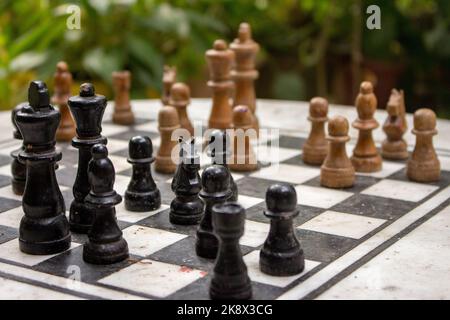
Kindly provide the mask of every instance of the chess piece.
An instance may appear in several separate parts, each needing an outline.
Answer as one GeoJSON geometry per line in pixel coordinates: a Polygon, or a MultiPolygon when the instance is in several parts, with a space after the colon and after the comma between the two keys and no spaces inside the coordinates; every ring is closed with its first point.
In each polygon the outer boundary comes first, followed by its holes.
{"type": "Polygon", "coordinates": [[[135,120],[133,112],[131,107],[129,94],[131,85],[131,73],[128,71],[117,71],[112,73],[113,82],[115,94],[115,99],[114,110],[112,118],[113,122],[117,124],[124,125],[129,125],[133,124],[135,120]]]}
{"type": "Polygon", "coordinates": [[[89,83],[81,84],[79,95],[69,98],[68,104],[76,122],[76,136],[72,140],[72,146],[79,150],[78,168],[76,178],[73,187],[74,201],[71,203],[69,219],[72,232],[87,233],[92,225],[94,218],[95,212],[86,205],[85,198],[90,193],[90,186],[88,182],[88,164],[92,157],[91,151],[93,146],[100,143],[107,144],[107,139],[101,135],[102,128],[101,124],[103,116],[107,103],[106,98],[101,95],[96,95],[94,86],[89,83]]]}
{"type": "Polygon", "coordinates": [[[418,110],[414,114],[414,128],[412,131],[415,136],[416,134],[416,144],[410,159],[407,164],[407,175],[410,180],[425,183],[438,181],[440,178],[440,162],[435,151],[433,144],[433,136],[437,134],[436,125],[436,114],[430,109],[423,108],[418,110]]]}
{"type": "Polygon", "coordinates": [[[373,85],[369,82],[363,82],[360,88],[360,92],[357,97],[355,102],[358,114],[358,119],[353,122],[353,127],[359,131],[358,139],[351,158],[352,164],[357,172],[365,172],[367,173],[380,171],[382,168],[382,160],[376,148],[372,135],[372,130],[376,129],[379,125],[374,116],[377,106],[377,99],[373,91],[373,85]]]}
{"type": "Polygon", "coordinates": [[[21,251],[29,254],[40,255],[46,255],[58,253],[64,251],[70,247],[71,239],[69,224],[65,215],[65,205],[63,197],[58,185],[55,173],[55,163],[61,160],[63,154],[55,151],[55,134],[62,115],[50,103],[50,98],[48,90],[44,82],[38,81],[32,81],[29,87],[28,94],[29,105],[23,107],[16,115],[16,123],[23,138],[25,149],[19,153],[19,161],[26,163],[27,172],[26,183],[22,201],[24,215],[21,220],[19,230],[19,246],[21,251]]]}
{"type": "MultiPolygon", "coordinates": [[[[25,164],[19,161],[19,153],[25,151],[25,145],[21,142],[21,147],[11,152],[11,156],[13,159],[11,163],[11,167],[12,181],[11,179],[13,194],[19,195],[23,195],[25,187],[26,179],[26,168],[25,164]]],[[[13,125],[15,129],[13,133],[13,137],[18,140],[24,140],[18,128],[15,120],[16,114],[29,104],[27,103],[21,103],[14,108],[11,113],[11,120],[13,125]]]]}
{"type": "Polygon", "coordinates": [[[234,141],[232,163],[229,164],[230,169],[233,171],[248,172],[253,171],[258,169],[258,163],[250,140],[256,138],[256,134],[252,128],[252,116],[250,110],[245,106],[236,106],[233,111],[234,141]]]}
{"type": "Polygon", "coordinates": [[[203,212],[204,205],[198,196],[202,187],[199,173],[200,167],[200,159],[195,149],[195,138],[190,141],[183,143],[180,151],[183,155],[177,170],[176,179],[172,179],[172,190],[176,195],[175,199],[171,202],[169,218],[172,224],[187,225],[194,225],[200,222],[203,212]]]}
{"type": "MultiPolygon", "coordinates": [[[[210,134],[208,144],[207,155],[211,158],[212,164],[221,165],[229,170],[228,164],[231,153],[230,140],[231,139],[228,134],[224,131],[218,129],[214,129],[210,134]]],[[[232,192],[232,195],[229,200],[235,202],[238,200],[238,188],[235,182],[231,173],[229,174],[230,180],[229,186],[232,192]]]]}
{"type": "Polygon", "coordinates": [[[173,84],[175,83],[176,79],[176,68],[165,65],[163,71],[163,91],[161,97],[161,101],[163,105],[169,105],[170,95],[170,91],[173,84]]]}
{"type": "Polygon", "coordinates": [[[407,125],[405,113],[404,96],[404,92],[393,89],[387,105],[387,110],[388,116],[383,126],[383,129],[386,134],[387,138],[383,141],[381,153],[382,157],[386,159],[397,160],[403,160],[408,158],[407,144],[403,137],[403,136],[407,129],[407,125]]]}
{"type": "Polygon", "coordinates": [[[231,128],[232,120],[232,107],[230,103],[230,97],[234,84],[231,79],[230,72],[231,66],[234,59],[234,52],[228,48],[226,42],[223,40],[217,40],[214,42],[213,49],[206,51],[206,56],[207,64],[209,69],[210,79],[207,84],[210,89],[211,87],[213,104],[208,124],[209,128],[224,129],[231,128]]]}
{"type": "Polygon", "coordinates": [[[180,123],[180,127],[188,130],[191,136],[194,136],[194,129],[191,122],[188,117],[187,111],[187,107],[190,103],[190,91],[189,87],[185,84],[179,82],[172,85],[170,92],[170,96],[169,105],[175,107],[178,113],[180,123]]]}
{"type": "Polygon", "coordinates": [[[234,51],[235,55],[235,68],[230,72],[235,84],[234,106],[247,105],[253,115],[252,124],[253,129],[258,133],[259,131],[259,122],[256,113],[256,97],[255,93],[254,82],[259,76],[258,72],[255,68],[255,57],[259,50],[259,45],[252,39],[251,28],[248,23],[241,23],[239,27],[238,36],[230,45],[230,49],[234,51]]]}
{"type": "Polygon", "coordinates": [[[195,247],[197,255],[204,258],[215,259],[217,255],[218,247],[218,240],[213,233],[212,220],[212,207],[217,204],[221,204],[228,200],[233,195],[229,185],[230,180],[229,176],[229,172],[226,167],[218,165],[211,165],[203,171],[201,179],[203,188],[200,192],[200,197],[205,204],[205,210],[196,235],[196,245],[195,247]]]}
{"type": "Polygon", "coordinates": [[[153,163],[155,158],[152,155],[153,151],[152,142],[149,137],[139,136],[135,136],[129,140],[129,155],[128,162],[132,164],[133,170],[132,177],[125,194],[125,206],[127,210],[139,212],[152,211],[158,209],[161,205],[161,197],[160,192],[153,179],[151,171],[151,163],[153,163]]]}
{"type": "Polygon", "coordinates": [[[305,264],[304,253],[296,236],[293,225],[293,220],[299,213],[297,206],[297,196],[296,191],[292,185],[286,184],[274,184],[269,187],[266,193],[266,199],[267,209],[263,214],[271,220],[269,234],[260,252],[260,268],[262,272],[274,276],[292,276],[301,273],[304,269],[305,264]]]}
{"type": "Polygon", "coordinates": [[[243,260],[239,244],[239,238],[244,234],[245,213],[245,209],[237,203],[227,202],[226,203],[213,206],[212,211],[213,230],[219,239],[219,250],[214,268],[213,275],[210,287],[210,295],[211,299],[220,300],[243,300],[252,298],[252,289],[250,280],[247,273],[247,268],[243,260]]]}
{"type": "Polygon", "coordinates": [[[95,211],[95,218],[92,226],[88,234],[88,241],[83,247],[83,260],[89,263],[103,265],[112,264],[126,259],[129,257],[127,241],[122,237],[122,232],[117,223],[115,206],[122,201],[121,196],[116,193],[113,188],[115,179],[115,172],[114,167],[111,161],[108,157],[108,151],[105,145],[101,144],[97,144],[92,147],[92,160],[89,162],[88,173],[91,190],[86,197],[86,203],[95,211]]]}
{"type": "Polygon", "coordinates": [[[172,152],[178,143],[174,140],[172,140],[172,133],[176,130],[180,128],[179,119],[178,114],[175,108],[171,106],[165,106],[160,109],[158,117],[158,122],[159,124],[158,129],[160,133],[161,138],[160,145],[156,158],[155,165],[155,170],[161,173],[170,174],[174,173],[177,167],[172,157],[172,152]]]}
{"type": "Polygon", "coordinates": [[[341,116],[335,116],[329,121],[328,126],[329,138],[328,136],[329,146],[329,152],[321,168],[320,182],[322,186],[333,188],[345,188],[353,186],[355,179],[355,171],[353,166],[347,155],[345,145],[351,138],[348,136],[349,126],[347,119],[341,116]]]}
{"type": "Polygon", "coordinates": [[[325,131],[324,126],[328,119],[327,117],[328,111],[328,101],[325,99],[320,97],[316,97],[310,100],[309,115],[308,120],[311,121],[311,130],[308,138],[303,146],[302,159],[306,164],[315,165],[322,165],[322,164],[326,157],[328,152],[328,144],[326,140],[325,131]]]}
{"type": "Polygon", "coordinates": [[[72,75],[69,71],[68,66],[66,62],[61,61],[57,64],[56,69],[54,76],[54,94],[51,100],[52,104],[57,105],[61,114],[61,119],[60,124],[56,133],[56,140],[64,142],[70,141],[76,134],[76,127],[68,106],[68,100],[71,95],[72,79],[72,75]]]}

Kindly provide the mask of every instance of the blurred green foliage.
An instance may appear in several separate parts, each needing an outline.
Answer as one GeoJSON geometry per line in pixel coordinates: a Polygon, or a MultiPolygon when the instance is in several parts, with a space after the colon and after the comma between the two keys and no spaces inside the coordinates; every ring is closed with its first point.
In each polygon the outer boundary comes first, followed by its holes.
{"type": "Polygon", "coordinates": [[[257,88],[259,97],[274,98],[307,99],[316,94],[333,95],[333,82],[340,70],[335,67],[360,55],[366,59],[406,65],[398,84],[410,93],[410,105],[419,106],[420,98],[445,107],[439,109],[440,114],[450,116],[449,70],[450,62],[450,1],[446,0],[236,0],[35,0],[2,0],[0,4],[0,109],[8,109],[26,98],[26,88],[30,80],[37,78],[50,82],[57,60],[67,60],[77,82],[90,81],[95,83],[99,92],[111,95],[111,71],[128,68],[133,74],[133,98],[156,97],[161,89],[162,68],[164,64],[176,65],[179,80],[206,82],[204,53],[216,38],[234,39],[239,22],[246,21],[252,25],[254,37],[261,45],[262,50],[257,59],[261,75],[257,88]],[[382,30],[370,31],[365,26],[365,8],[371,4],[380,5],[382,14],[382,30]],[[66,25],[68,5],[78,5],[81,10],[81,30],[69,30],[66,25]],[[359,33],[361,38],[360,44],[356,39],[359,33]]]}

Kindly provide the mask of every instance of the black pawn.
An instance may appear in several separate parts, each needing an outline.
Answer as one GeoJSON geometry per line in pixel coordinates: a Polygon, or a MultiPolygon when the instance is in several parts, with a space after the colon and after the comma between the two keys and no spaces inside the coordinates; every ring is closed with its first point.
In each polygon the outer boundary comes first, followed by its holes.
{"type": "Polygon", "coordinates": [[[76,136],[72,140],[72,145],[79,150],[78,168],[76,178],[73,187],[74,200],[71,202],[69,219],[71,231],[81,233],[87,233],[92,225],[94,218],[95,212],[89,208],[85,201],[86,196],[89,194],[90,188],[88,180],[88,164],[92,157],[91,153],[92,147],[96,144],[107,144],[107,139],[101,135],[102,128],[101,124],[106,105],[106,98],[101,95],[96,95],[94,86],[89,83],[81,84],[79,95],[69,98],[68,103],[71,112],[76,122],[76,136]]]}
{"type": "MultiPolygon", "coordinates": [[[[221,165],[229,170],[228,165],[228,160],[231,155],[230,138],[226,131],[216,129],[211,132],[209,137],[207,154],[211,159],[213,164],[221,165]]],[[[238,199],[238,188],[235,182],[231,173],[229,175],[230,183],[229,183],[232,193],[232,197],[228,200],[236,202],[238,199]]]]}
{"type": "Polygon", "coordinates": [[[71,239],[69,224],[65,215],[65,203],[57,182],[55,171],[55,163],[62,159],[62,154],[55,151],[55,135],[61,116],[59,112],[50,105],[49,92],[44,82],[34,81],[30,84],[28,93],[29,105],[24,106],[16,115],[15,120],[24,141],[25,149],[19,153],[19,161],[26,164],[27,172],[26,183],[22,201],[24,215],[20,223],[19,232],[19,240],[20,250],[26,253],[38,255],[45,255],[58,253],[64,251],[70,247],[71,239]]]}
{"type": "Polygon", "coordinates": [[[182,157],[174,178],[172,182],[172,189],[176,196],[174,200],[171,202],[169,218],[172,224],[187,225],[194,225],[199,223],[202,217],[204,205],[202,201],[199,197],[199,193],[202,187],[199,173],[200,167],[200,159],[195,148],[195,141],[193,138],[191,141],[181,143],[181,151],[182,157]]]}
{"type": "MultiPolygon", "coordinates": [[[[17,195],[23,195],[25,187],[26,179],[26,168],[25,164],[19,161],[19,153],[25,150],[25,147],[22,142],[22,146],[18,149],[11,152],[11,156],[14,160],[11,162],[12,184],[12,188],[13,192],[17,195]]],[[[17,113],[23,109],[29,103],[21,103],[12,110],[11,115],[11,120],[13,125],[15,129],[13,133],[13,137],[18,140],[23,140],[22,136],[17,126],[15,119],[17,113]]]]}
{"type": "Polygon", "coordinates": [[[152,142],[149,137],[139,136],[135,136],[129,140],[129,155],[128,162],[132,164],[133,170],[132,177],[125,194],[125,206],[127,210],[139,212],[152,211],[158,209],[161,205],[161,197],[160,192],[155,183],[151,171],[151,163],[153,163],[155,159],[152,155],[153,151],[152,142]]]}
{"type": "Polygon", "coordinates": [[[205,209],[204,214],[197,231],[196,244],[196,252],[198,256],[210,259],[215,259],[217,255],[219,243],[217,237],[213,234],[212,219],[212,208],[214,205],[223,203],[229,199],[232,195],[229,185],[230,180],[227,168],[219,165],[212,165],[205,169],[202,174],[202,189],[200,192],[200,198],[205,202],[205,209]]]}
{"type": "Polygon", "coordinates": [[[263,213],[272,220],[269,234],[260,253],[260,268],[262,272],[274,276],[290,276],[298,274],[302,272],[304,268],[304,256],[303,251],[297,238],[293,226],[293,218],[299,214],[299,210],[296,209],[297,205],[297,195],[294,187],[288,184],[274,184],[267,189],[266,198],[267,209],[263,213]]]}
{"type": "Polygon", "coordinates": [[[222,204],[213,206],[213,228],[215,233],[219,239],[219,250],[210,287],[210,295],[211,299],[229,300],[239,300],[250,299],[252,296],[252,289],[250,280],[247,273],[247,268],[243,260],[242,254],[239,244],[239,238],[244,234],[245,213],[245,209],[237,203],[229,202],[222,204]]]}
{"type": "Polygon", "coordinates": [[[115,205],[119,204],[122,200],[121,196],[116,193],[113,188],[115,179],[115,172],[114,167],[111,161],[108,157],[108,151],[105,145],[97,144],[92,149],[92,159],[89,163],[88,170],[88,177],[91,188],[90,192],[86,198],[86,204],[95,211],[95,218],[91,228],[88,234],[88,241],[83,248],[83,257],[84,261],[94,264],[105,265],[115,263],[124,260],[128,258],[128,246],[117,223],[115,205]]]}

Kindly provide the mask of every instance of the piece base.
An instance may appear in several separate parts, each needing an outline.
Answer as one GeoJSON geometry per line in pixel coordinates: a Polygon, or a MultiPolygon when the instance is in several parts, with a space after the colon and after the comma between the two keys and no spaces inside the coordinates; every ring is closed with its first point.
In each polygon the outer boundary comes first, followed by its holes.
{"type": "Polygon", "coordinates": [[[71,237],[70,232],[68,235],[61,239],[56,240],[52,241],[42,242],[33,242],[27,241],[23,239],[19,239],[19,247],[22,252],[33,255],[47,255],[56,254],[65,251],[70,248],[71,242],[71,237]]]}
{"type": "Polygon", "coordinates": [[[321,166],[320,184],[325,187],[338,189],[341,188],[348,188],[353,186],[355,181],[355,171],[353,167],[343,168],[330,168],[325,166],[321,166]]]}
{"type": "Polygon", "coordinates": [[[126,210],[134,212],[142,212],[153,211],[161,207],[161,198],[160,193],[158,189],[155,190],[147,193],[140,194],[133,192],[126,191],[124,196],[125,200],[124,202],[126,210]]]}
{"type": "Polygon", "coordinates": [[[218,246],[219,244],[217,238],[211,233],[204,231],[199,230],[197,233],[197,237],[195,245],[195,248],[197,256],[208,259],[215,259],[217,256],[218,250],[218,246]]]}
{"type": "Polygon", "coordinates": [[[273,276],[293,276],[299,274],[303,271],[305,267],[305,263],[303,251],[301,250],[289,255],[279,256],[273,254],[269,254],[262,250],[261,249],[260,258],[260,270],[264,273],[273,276]]]}
{"type": "Polygon", "coordinates": [[[437,160],[429,161],[420,163],[420,162],[414,160],[410,160],[407,164],[407,177],[412,181],[426,183],[432,182],[436,182],[440,180],[440,173],[441,171],[440,166],[440,162],[437,160]]]}
{"type": "Polygon", "coordinates": [[[125,111],[117,111],[113,114],[112,119],[113,123],[121,125],[129,125],[134,124],[135,120],[134,115],[131,110],[127,110],[125,111]]]}
{"type": "Polygon", "coordinates": [[[232,281],[228,282],[228,286],[226,287],[222,286],[218,286],[214,280],[212,280],[209,293],[211,299],[216,300],[248,300],[252,298],[252,290],[250,280],[247,276],[247,280],[244,285],[237,287],[231,285],[232,281]]]}
{"type": "Polygon", "coordinates": [[[350,159],[356,172],[370,173],[382,171],[382,160],[381,156],[378,154],[373,156],[367,157],[360,157],[353,155],[350,159]]]}
{"type": "Polygon", "coordinates": [[[87,234],[91,228],[95,217],[95,215],[92,210],[88,209],[84,203],[76,201],[72,202],[70,209],[69,218],[70,230],[73,232],[83,234],[87,234]]]}
{"type": "Polygon", "coordinates": [[[327,154],[327,148],[313,148],[306,145],[305,145],[303,149],[302,155],[302,159],[305,164],[313,165],[314,166],[318,166],[322,165],[326,158],[327,154]]]}
{"type": "Polygon", "coordinates": [[[106,244],[99,244],[93,243],[89,241],[83,247],[83,260],[88,263],[99,265],[107,265],[119,262],[124,260],[128,258],[129,254],[127,242],[122,238],[115,242],[110,243],[106,244]]]}
{"type": "Polygon", "coordinates": [[[202,213],[198,214],[194,214],[186,215],[181,214],[171,211],[169,215],[169,216],[170,223],[177,225],[198,225],[200,222],[202,217],[202,213]]]}

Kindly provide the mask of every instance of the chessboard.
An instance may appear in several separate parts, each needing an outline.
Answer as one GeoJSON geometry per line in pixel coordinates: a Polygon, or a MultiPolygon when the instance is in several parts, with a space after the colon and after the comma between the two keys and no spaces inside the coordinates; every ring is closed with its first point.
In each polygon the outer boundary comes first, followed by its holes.
{"type": "MultiPolygon", "coordinates": [[[[301,160],[301,148],[306,139],[309,127],[306,121],[307,105],[299,103],[277,104],[273,101],[262,101],[257,105],[261,124],[273,132],[254,143],[260,164],[259,170],[249,173],[232,174],[239,188],[239,202],[246,210],[245,233],[239,242],[253,287],[254,299],[314,299],[329,288],[339,285],[339,281],[388,248],[419,225],[450,205],[450,146],[443,141],[436,141],[436,148],[442,164],[441,180],[437,183],[425,184],[409,182],[405,172],[405,162],[383,161],[383,171],[371,174],[357,174],[355,184],[351,189],[339,190],[321,187],[319,182],[320,168],[306,165],[301,160]],[[298,195],[299,216],[295,218],[294,225],[306,258],[305,270],[299,275],[288,277],[275,277],[262,274],[259,269],[259,252],[268,234],[270,221],[264,216],[266,188],[275,182],[286,182],[294,185],[298,195]]],[[[21,197],[14,195],[11,189],[10,152],[20,147],[20,141],[8,138],[12,131],[8,111],[0,114],[0,128],[3,133],[0,143],[0,283],[2,288],[0,298],[49,299],[207,299],[214,262],[196,256],[194,247],[196,226],[174,226],[169,221],[169,206],[174,196],[170,186],[172,176],[153,173],[162,196],[162,207],[155,211],[138,213],[125,210],[123,202],[117,206],[117,219],[129,246],[130,258],[122,262],[106,266],[93,265],[83,262],[82,246],[87,240],[87,236],[73,233],[71,248],[63,253],[47,256],[24,255],[19,249],[18,228],[22,216],[21,197]]],[[[156,151],[160,141],[156,116],[161,102],[156,101],[132,101],[137,123],[132,126],[114,125],[111,120],[112,105],[108,105],[103,124],[103,133],[108,139],[109,155],[116,169],[115,190],[123,195],[131,176],[131,166],[127,161],[129,139],[136,135],[150,136],[156,151]]],[[[72,189],[77,169],[78,151],[68,144],[58,143],[64,156],[57,170],[57,178],[68,209],[73,198],[72,189]]],[[[205,125],[210,100],[193,99],[190,115],[195,124],[205,125]]],[[[330,113],[344,113],[351,120],[357,116],[353,107],[343,108],[330,106],[330,113]]],[[[207,155],[201,155],[202,168],[209,164],[207,155]]],[[[415,142],[407,136],[410,150],[415,142]]],[[[348,145],[349,153],[355,144],[353,139],[348,145]]],[[[381,122],[385,114],[380,111],[377,116],[381,122]]]]}

